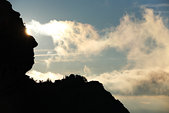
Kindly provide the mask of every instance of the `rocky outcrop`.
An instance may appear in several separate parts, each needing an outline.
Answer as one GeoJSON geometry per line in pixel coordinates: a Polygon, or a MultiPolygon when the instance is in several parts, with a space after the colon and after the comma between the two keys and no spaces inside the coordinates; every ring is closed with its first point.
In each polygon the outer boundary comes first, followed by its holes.
{"type": "Polygon", "coordinates": [[[120,101],[115,99],[109,92],[105,90],[102,84],[97,81],[92,81],[88,82],[87,79],[79,75],[74,75],[72,74],[61,80],[58,80],[54,82],[56,83],[47,82],[36,84],[38,88],[39,100],[42,100],[39,102],[44,104],[43,105],[47,107],[47,111],[50,111],[50,113],[56,113],[54,112],[64,113],[68,113],[66,112],[73,113],[129,113],[129,112],[123,105],[120,101]]]}

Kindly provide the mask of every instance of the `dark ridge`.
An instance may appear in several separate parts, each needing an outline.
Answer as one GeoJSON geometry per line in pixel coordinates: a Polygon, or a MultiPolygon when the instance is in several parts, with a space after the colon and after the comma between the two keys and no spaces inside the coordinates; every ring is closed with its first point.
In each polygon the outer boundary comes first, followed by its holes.
{"type": "Polygon", "coordinates": [[[0,76],[0,113],[130,113],[123,105],[120,101],[115,99],[109,92],[105,90],[102,84],[97,81],[92,81],[88,82],[86,78],[79,75],[72,74],[69,76],[67,76],[61,80],[57,80],[53,83],[49,81],[45,82],[37,83],[24,74],[33,67],[32,66],[34,63],[34,53],[33,48],[37,46],[37,43],[33,37],[26,34],[24,29],[26,29],[22,20],[20,17],[20,14],[12,9],[12,5],[6,0],[0,0],[0,39],[1,44],[0,45],[1,51],[0,76]]]}

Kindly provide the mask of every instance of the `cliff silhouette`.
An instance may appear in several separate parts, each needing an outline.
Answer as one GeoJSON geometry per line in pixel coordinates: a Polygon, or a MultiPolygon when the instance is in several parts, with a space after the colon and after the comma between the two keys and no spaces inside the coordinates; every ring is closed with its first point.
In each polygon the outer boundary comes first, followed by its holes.
{"type": "Polygon", "coordinates": [[[1,45],[0,43],[1,52],[0,59],[1,57],[0,70],[0,113],[69,113],[129,113],[129,112],[123,105],[120,101],[115,99],[111,94],[111,93],[105,90],[102,84],[97,81],[92,81],[88,82],[87,79],[82,76],[78,75],[71,74],[70,76],[67,76],[61,80],[57,80],[53,83],[49,81],[45,82],[37,83],[33,80],[28,77],[25,73],[32,68],[32,66],[34,63],[34,53],[33,48],[38,45],[34,38],[35,37],[30,36],[25,33],[25,29],[26,29],[22,20],[20,17],[20,14],[12,9],[12,5],[6,0],[0,0],[0,39],[1,45]]]}

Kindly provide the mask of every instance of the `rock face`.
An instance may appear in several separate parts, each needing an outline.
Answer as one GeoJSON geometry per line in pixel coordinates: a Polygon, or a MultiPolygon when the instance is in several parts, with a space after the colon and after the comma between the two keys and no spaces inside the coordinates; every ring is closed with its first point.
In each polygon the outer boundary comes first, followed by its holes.
{"type": "Polygon", "coordinates": [[[34,55],[33,48],[37,46],[37,43],[33,37],[26,34],[25,31],[25,27],[19,13],[13,10],[12,6],[9,2],[5,0],[1,0],[0,3],[0,39],[1,45],[0,43],[1,54],[0,59],[1,57],[0,70],[0,113],[69,113],[129,113],[129,111],[124,107],[122,103],[114,98],[109,92],[105,90],[102,84],[97,81],[93,81],[89,82],[83,77],[79,75],[71,75],[66,77],[61,80],[58,80],[53,83],[49,81],[42,83],[37,83],[24,74],[31,69],[34,62],[34,55]]]}

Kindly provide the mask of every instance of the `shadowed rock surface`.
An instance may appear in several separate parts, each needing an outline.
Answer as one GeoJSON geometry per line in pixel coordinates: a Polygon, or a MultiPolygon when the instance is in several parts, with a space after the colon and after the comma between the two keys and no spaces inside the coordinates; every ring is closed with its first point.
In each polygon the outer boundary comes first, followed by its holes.
{"type": "Polygon", "coordinates": [[[58,80],[53,83],[49,81],[41,83],[37,83],[24,74],[31,69],[34,62],[34,55],[33,48],[37,46],[37,43],[33,37],[26,34],[25,31],[25,27],[19,13],[13,10],[11,4],[5,0],[0,0],[0,39],[1,45],[0,43],[1,54],[0,59],[1,57],[0,70],[0,113],[129,113],[129,111],[124,107],[122,103],[114,98],[109,92],[105,90],[102,84],[97,81],[93,81],[89,82],[83,77],[79,75],[71,75],[66,77],[61,80],[58,80]]]}

